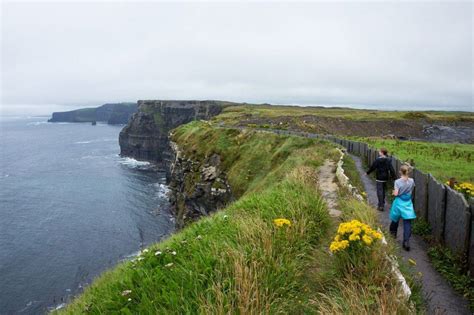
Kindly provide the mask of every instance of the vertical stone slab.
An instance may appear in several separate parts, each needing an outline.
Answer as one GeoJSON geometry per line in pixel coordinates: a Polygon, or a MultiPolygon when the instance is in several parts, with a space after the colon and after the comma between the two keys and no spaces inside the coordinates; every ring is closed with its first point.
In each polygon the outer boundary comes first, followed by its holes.
{"type": "Polygon", "coordinates": [[[394,170],[397,175],[398,173],[398,171],[396,161],[397,160],[395,156],[391,156],[391,163],[394,170]]]}
{"type": "Polygon", "coordinates": [[[366,159],[368,166],[370,167],[372,163],[372,156],[373,156],[372,152],[372,148],[368,148],[366,159]]]}
{"type": "Polygon", "coordinates": [[[427,220],[427,214],[428,206],[427,208],[428,197],[427,190],[428,176],[417,169],[413,170],[413,176],[415,183],[415,188],[414,207],[418,218],[422,218],[427,220]]]}
{"type": "Polygon", "coordinates": [[[358,142],[354,142],[353,153],[357,155],[360,155],[360,143],[358,142]]]}
{"type": "Polygon", "coordinates": [[[470,198],[469,202],[470,208],[471,217],[470,236],[470,246],[468,256],[469,268],[471,272],[471,275],[474,275],[474,198],[470,198]]]}
{"type": "Polygon", "coordinates": [[[439,183],[435,180],[431,174],[429,174],[428,181],[428,221],[432,229],[432,233],[435,239],[439,241],[443,240],[445,224],[446,194],[446,190],[445,186],[439,183]]]}
{"type": "Polygon", "coordinates": [[[368,145],[365,143],[362,144],[362,149],[361,156],[364,158],[366,158],[368,150],[368,145]]]}
{"type": "Polygon", "coordinates": [[[399,178],[400,176],[400,171],[401,161],[397,158],[394,156],[392,156],[392,165],[394,169],[395,173],[395,178],[399,178]]]}
{"type": "Polygon", "coordinates": [[[446,186],[446,203],[445,226],[445,232],[444,237],[446,246],[451,249],[454,253],[461,254],[468,254],[470,232],[471,214],[469,210],[469,205],[463,195],[449,187],[446,186]]]}
{"type": "Polygon", "coordinates": [[[375,147],[372,151],[372,162],[373,162],[377,159],[378,153],[378,151],[375,147]]]}

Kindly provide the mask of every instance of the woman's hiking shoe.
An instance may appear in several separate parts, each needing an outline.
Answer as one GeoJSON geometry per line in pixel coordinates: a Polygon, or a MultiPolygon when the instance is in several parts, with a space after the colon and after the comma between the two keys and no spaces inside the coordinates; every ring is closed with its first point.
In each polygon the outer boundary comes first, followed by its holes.
{"type": "Polygon", "coordinates": [[[384,211],[384,207],[378,207],[378,211],[384,211]]]}
{"type": "Polygon", "coordinates": [[[410,246],[408,241],[403,241],[403,245],[402,243],[403,248],[407,251],[410,251],[410,246]]]}

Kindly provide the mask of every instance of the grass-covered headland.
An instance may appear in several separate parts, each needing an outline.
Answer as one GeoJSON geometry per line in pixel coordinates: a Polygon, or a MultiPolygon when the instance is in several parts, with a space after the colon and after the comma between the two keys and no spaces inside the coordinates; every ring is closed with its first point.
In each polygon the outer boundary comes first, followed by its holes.
{"type": "MultiPolygon", "coordinates": [[[[379,313],[411,313],[410,303],[401,300],[389,265],[381,253],[393,250],[375,241],[364,249],[357,265],[352,265],[338,252],[332,253],[328,250],[338,224],[329,218],[326,206],[316,188],[316,169],[327,159],[339,160],[339,153],[330,143],[319,140],[218,128],[202,122],[194,122],[176,129],[173,139],[184,152],[186,158],[198,160],[213,153],[220,154],[234,192],[239,199],[226,208],[189,225],[163,242],[153,245],[132,261],[123,263],[102,275],[64,310],[59,313],[74,314],[82,313],[103,314],[244,314],[379,313]]],[[[344,220],[357,219],[376,228],[375,215],[370,207],[342,193],[341,200],[344,220]]]]}

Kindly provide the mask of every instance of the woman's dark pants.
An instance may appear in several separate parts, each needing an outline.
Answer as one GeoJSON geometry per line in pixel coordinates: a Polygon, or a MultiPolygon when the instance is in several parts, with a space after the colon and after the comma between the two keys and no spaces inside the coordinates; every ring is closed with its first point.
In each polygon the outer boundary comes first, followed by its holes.
{"type": "Polygon", "coordinates": [[[385,205],[386,186],[386,182],[381,182],[377,181],[376,183],[376,187],[378,200],[378,206],[379,210],[381,208],[383,209],[385,205]]]}
{"type": "MultiPolygon", "coordinates": [[[[404,242],[408,242],[411,236],[411,219],[407,220],[404,219],[403,222],[403,240],[404,242]]],[[[397,221],[398,222],[391,221],[390,227],[390,231],[392,235],[396,238],[399,222],[397,221]]]]}

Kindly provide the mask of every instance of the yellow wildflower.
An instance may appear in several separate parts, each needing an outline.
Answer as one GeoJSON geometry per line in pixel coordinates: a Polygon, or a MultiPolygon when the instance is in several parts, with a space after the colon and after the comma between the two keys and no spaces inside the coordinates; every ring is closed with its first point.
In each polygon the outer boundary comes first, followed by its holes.
{"type": "Polygon", "coordinates": [[[372,238],[366,235],[365,234],[362,238],[362,239],[366,245],[371,245],[372,241],[373,241],[372,238]]]}
{"type": "Polygon", "coordinates": [[[349,240],[351,241],[355,241],[360,240],[360,236],[356,234],[352,234],[349,236],[349,240]]]}
{"type": "Polygon", "coordinates": [[[357,220],[353,220],[348,222],[344,222],[339,225],[336,236],[330,246],[331,252],[335,252],[346,249],[350,246],[350,242],[354,244],[358,243],[363,245],[368,246],[372,245],[374,241],[382,238],[382,234],[373,229],[368,225],[357,220]]]}
{"type": "Polygon", "coordinates": [[[287,219],[281,218],[277,218],[279,219],[274,219],[273,221],[275,225],[275,226],[279,227],[283,227],[285,225],[291,226],[291,221],[287,219]]]}

